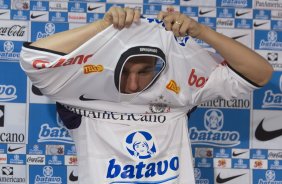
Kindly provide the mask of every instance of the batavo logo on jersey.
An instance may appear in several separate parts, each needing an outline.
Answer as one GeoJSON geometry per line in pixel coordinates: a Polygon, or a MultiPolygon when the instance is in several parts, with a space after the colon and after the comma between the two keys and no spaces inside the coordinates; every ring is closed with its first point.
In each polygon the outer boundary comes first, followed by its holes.
{"type": "Polygon", "coordinates": [[[84,68],[84,74],[94,73],[101,72],[104,70],[104,69],[103,65],[85,65],[84,68]]]}
{"type": "Polygon", "coordinates": [[[166,86],[166,88],[176,93],[177,95],[180,91],[180,88],[174,80],[170,80],[170,81],[166,86]]]}
{"type": "Polygon", "coordinates": [[[196,74],[196,70],[194,69],[193,68],[189,76],[188,81],[188,85],[190,86],[194,86],[198,88],[200,88],[204,86],[208,79],[209,78],[201,77],[203,76],[199,76],[196,74]]]}
{"type": "Polygon", "coordinates": [[[79,65],[84,64],[88,61],[88,59],[92,57],[94,55],[92,54],[88,55],[78,55],[74,57],[68,58],[62,58],[60,59],[54,64],[49,61],[45,60],[42,60],[38,59],[33,61],[32,66],[37,69],[49,68],[53,68],[65,66],[77,64],[79,65]]]}
{"type": "Polygon", "coordinates": [[[132,157],[134,158],[135,162],[131,163],[127,161],[124,165],[121,160],[113,159],[109,160],[109,163],[107,171],[107,179],[115,179],[114,183],[136,183],[136,179],[146,183],[162,183],[162,181],[172,181],[178,178],[179,161],[179,157],[173,156],[167,159],[163,160],[155,160],[155,162],[149,162],[150,158],[154,157],[158,154],[158,150],[156,144],[156,140],[150,132],[141,130],[143,131],[137,131],[131,132],[126,135],[123,143],[125,151],[132,157]],[[145,160],[149,159],[149,161],[145,160]],[[141,160],[141,162],[137,161],[141,160]]]}

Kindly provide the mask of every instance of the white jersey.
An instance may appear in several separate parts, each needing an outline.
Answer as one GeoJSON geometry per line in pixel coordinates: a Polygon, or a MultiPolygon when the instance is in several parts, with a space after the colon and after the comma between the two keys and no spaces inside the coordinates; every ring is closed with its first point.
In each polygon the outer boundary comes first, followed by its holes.
{"type": "Polygon", "coordinates": [[[175,39],[172,33],[164,29],[161,22],[151,19],[143,19],[140,25],[132,25],[129,29],[117,30],[111,26],[88,41],[72,52],[66,55],[31,47],[25,44],[21,53],[21,65],[35,86],[39,88],[43,94],[65,105],[70,111],[82,115],[81,122],[70,130],[77,147],[79,170],[79,184],[159,183],[194,184],[193,163],[187,127],[187,114],[191,108],[205,101],[220,97],[227,99],[239,97],[257,88],[224,64],[221,64],[191,38],[187,37],[175,39]],[[164,59],[165,67],[149,87],[138,93],[124,95],[119,92],[117,85],[118,72],[122,66],[123,61],[133,55],[154,55],[164,59]]]}

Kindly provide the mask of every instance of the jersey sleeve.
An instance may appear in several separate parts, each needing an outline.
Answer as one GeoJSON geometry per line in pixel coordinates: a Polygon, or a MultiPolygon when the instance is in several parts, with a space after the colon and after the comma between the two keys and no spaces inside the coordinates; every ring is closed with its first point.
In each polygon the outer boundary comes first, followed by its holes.
{"type": "Polygon", "coordinates": [[[254,90],[259,88],[260,86],[257,85],[253,83],[228,66],[226,63],[221,63],[223,64],[220,64],[213,70],[206,83],[202,88],[195,93],[193,98],[196,105],[204,102],[207,101],[218,98],[222,98],[228,100],[235,98],[239,98],[249,94],[254,90]]]}
{"type": "MultiPolygon", "coordinates": [[[[38,48],[30,46],[27,42],[23,46],[20,57],[20,63],[22,68],[26,73],[31,81],[33,85],[40,89],[43,94],[47,96],[51,96],[58,92],[65,84],[69,82],[72,78],[80,69],[79,65],[86,63],[88,59],[93,55],[89,54],[83,54],[85,53],[78,54],[74,53],[66,54],[52,51],[38,48]]],[[[79,52],[80,48],[79,50],[75,52],[79,52]]]]}

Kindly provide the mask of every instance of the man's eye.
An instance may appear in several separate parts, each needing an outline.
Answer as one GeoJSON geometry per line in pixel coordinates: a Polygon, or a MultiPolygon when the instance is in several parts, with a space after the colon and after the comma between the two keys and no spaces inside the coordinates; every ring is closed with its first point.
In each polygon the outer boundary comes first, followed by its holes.
{"type": "Polygon", "coordinates": [[[139,71],[139,74],[149,74],[153,72],[153,70],[151,69],[147,69],[145,70],[139,71]]]}

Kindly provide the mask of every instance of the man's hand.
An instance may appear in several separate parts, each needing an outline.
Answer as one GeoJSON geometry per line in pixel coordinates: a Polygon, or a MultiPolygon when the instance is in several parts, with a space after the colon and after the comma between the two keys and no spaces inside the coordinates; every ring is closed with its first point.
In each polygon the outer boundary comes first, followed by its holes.
{"type": "Polygon", "coordinates": [[[133,22],[135,23],[139,23],[140,19],[140,14],[141,16],[140,10],[136,8],[134,9],[126,7],[127,8],[123,8],[116,6],[112,6],[109,11],[105,13],[103,20],[104,23],[109,26],[109,25],[113,24],[114,27],[119,29],[123,29],[125,27],[129,27],[133,22]]]}
{"type": "Polygon", "coordinates": [[[173,32],[175,36],[183,36],[188,35],[197,38],[203,31],[205,27],[205,26],[197,22],[191,18],[181,13],[176,11],[172,12],[165,12],[161,11],[158,15],[157,17],[159,20],[163,20],[165,25],[166,29],[173,32]]]}

